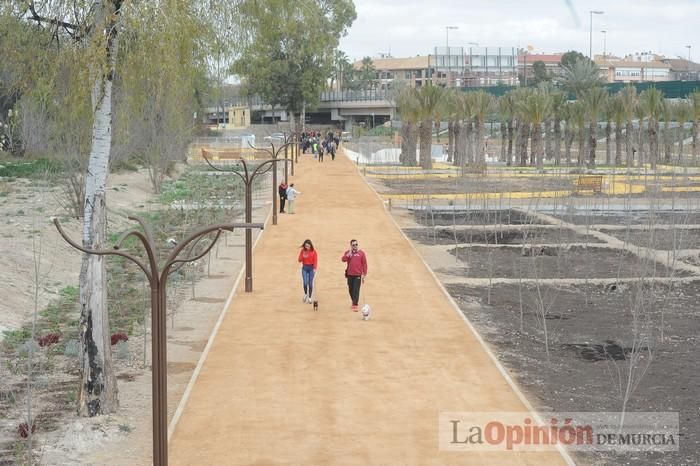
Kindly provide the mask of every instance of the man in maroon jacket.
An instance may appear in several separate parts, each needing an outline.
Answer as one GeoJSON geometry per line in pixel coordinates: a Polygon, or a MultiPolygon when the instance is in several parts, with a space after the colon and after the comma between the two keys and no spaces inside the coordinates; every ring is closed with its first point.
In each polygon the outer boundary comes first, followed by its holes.
{"type": "Polygon", "coordinates": [[[359,249],[357,240],[353,239],[350,243],[351,249],[346,251],[341,258],[342,262],[347,263],[345,274],[347,281],[349,293],[352,301],[352,310],[357,313],[361,285],[364,281],[367,274],[367,261],[365,253],[359,249]]]}

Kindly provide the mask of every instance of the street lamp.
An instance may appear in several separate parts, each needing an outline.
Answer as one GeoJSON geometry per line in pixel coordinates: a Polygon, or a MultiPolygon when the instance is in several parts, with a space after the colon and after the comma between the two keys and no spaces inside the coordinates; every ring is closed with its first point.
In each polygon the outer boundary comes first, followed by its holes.
{"type": "Polygon", "coordinates": [[[451,56],[449,46],[449,31],[450,29],[455,30],[459,28],[456,26],[446,26],[446,37],[447,59],[447,77],[446,86],[449,87],[450,73],[451,73],[450,66],[451,56]]]}
{"type": "Polygon", "coordinates": [[[64,240],[74,248],[87,254],[102,256],[120,256],[136,264],[145,274],[151,289],[152,342],[152,428],[153,466],[168,466],[168,450],[167,437],[168,433],[167,384],[167,342],[166,321],[167,309],[166,288],[168,277],[188,262],[194,262],[205,256],[211,250],[223,231],[232,231],[236,228],[244,228],[247,232],[254,228],[263,229],[263,223],[227,223],[211,225],[201,228],[180,242],[175,244],[174,248],[162,264],[157,253],[157,241],[147,224],[140,217],[127,217],[140,225],[142,231],[134,229],[126,232],[121,235],[112,249],[93,250],[84,247],[70,238],[60,225],[58,219],[54,218],[53,223],[64,240]],[[135,238],[143,247],[146,257],[142,258],[130,251],[121,249],[128,238],[135,238]],[[214,233],[208,245],[200,247],[200,252],[195,250],[200,241],[214,233]]]}
{"type": "MultiPolygon", "coordinates": [[[[472,77],[473,72],[472,53],[472,49],[473,48],[469,47],[469,57],[470,65],[469,69],[470,73],[470,79],[473,79],[473,75],[472,77]]],[[[472,45],[478,47],[480,43],[472,42],[467,42],[467,45],[472,45]]],[[[464,71],[462,74],[464,75],[464,71]]]]}
{"type": "Polygon", "coordinates": [[[604,30],[599,31],[603,34],[604,43],[603,52],[603,59],[606,60],[606,40],[607,32],[608,31],[604,30]]]}
{"type": "Polygon", "coordinates": [[[592,27],[593,15],[601,15],[605,13],[603,11],[595,10],[590,10],[589,31],[589,59],[593,60],[592,51],[592,27]]]}
{"type": "Polygon", "coordinates": [[[689,45],[684,46],[688,49],[688,60],[690,63],[691,59],[691,47],[693,46],[689,45]]]}

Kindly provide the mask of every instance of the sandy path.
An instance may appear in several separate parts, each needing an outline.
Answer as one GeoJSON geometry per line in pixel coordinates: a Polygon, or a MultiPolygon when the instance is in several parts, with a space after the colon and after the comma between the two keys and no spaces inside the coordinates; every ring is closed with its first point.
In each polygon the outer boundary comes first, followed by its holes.
{"type": "Polygon", "coordinates": [[[270,226],[261,239],[254,257],[254,294],[240,293],[234,298],[171,440],[170,465],[228,464],[419,464],[564,464],[558,453],[459,453],[438,451],[438,416],[443,411],[523,411],[524,406],[456,312],[414,250],[395,227],[379,200],[345,157],[319,164],[305,155],[294,180],[301,194],[295,215],[281,215],[278,227],[270,226]],[[350,239],[355,237],[368,255],[369,275],[363,291],[374,311],[373,320],[364,323],[350,308],[340,258],[350,239]],[[302,303],[302,290],[296,257],[300,243],[310,237],[319,252],[319,313],[302,303]]]}

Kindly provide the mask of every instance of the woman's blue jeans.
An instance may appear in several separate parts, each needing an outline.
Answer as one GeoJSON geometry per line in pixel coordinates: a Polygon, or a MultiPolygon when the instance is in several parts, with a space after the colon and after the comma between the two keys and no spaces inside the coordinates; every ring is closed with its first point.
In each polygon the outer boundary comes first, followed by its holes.
{"type": "Polygon", "coordinates": [[[313,292],[313,283],[314,279],[315,271],[312,265],[303,265],[301,273],[302,275],[304,291],[307,296],[311,297],[313,292]]]}

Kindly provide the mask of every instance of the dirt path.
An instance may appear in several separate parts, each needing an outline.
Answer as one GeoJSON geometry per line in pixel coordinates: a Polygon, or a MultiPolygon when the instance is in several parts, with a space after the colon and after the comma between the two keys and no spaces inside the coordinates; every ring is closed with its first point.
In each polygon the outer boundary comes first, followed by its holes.
{"type": "Polygon", "coordinates": [[[279,226],[269,228],[263,235],[254,257],[254,294],[238,293],[225,317],[172,438],[169,457],[171,465],[228,464],[532,464],[565,464],[559,453],[461,453],[438,451],[438,421],[441,411],[523,411],[527,409],[453,307],[425,265],[382,208],[382,204],[345,157],[320,164],[305,156],[293,181],[301,192],[295,215],[280,215],[279,226]],[[369,275],[363,291],[374,312],[372,320],[364,323],[350,308],[340,258],[350,239],[355,237],[368,255],[369,275]],[[302,287],[296,258],[298,247],[306,237],[311,238],[319,252],[319,312],[302,303],[302,287]]]}

